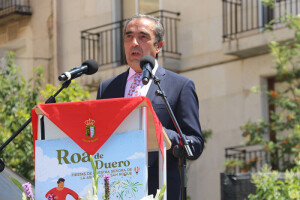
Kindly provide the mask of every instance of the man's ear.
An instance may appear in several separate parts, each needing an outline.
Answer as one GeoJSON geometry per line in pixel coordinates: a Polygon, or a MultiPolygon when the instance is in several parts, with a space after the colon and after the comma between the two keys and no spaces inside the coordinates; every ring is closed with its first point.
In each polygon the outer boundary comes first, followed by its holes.
{"type": "Polygon", "coordinates": [[[161,41],[157,43],[156,48],[156,53],[157,55],[160,51],[163,45],[163,41],[161,41]]]}

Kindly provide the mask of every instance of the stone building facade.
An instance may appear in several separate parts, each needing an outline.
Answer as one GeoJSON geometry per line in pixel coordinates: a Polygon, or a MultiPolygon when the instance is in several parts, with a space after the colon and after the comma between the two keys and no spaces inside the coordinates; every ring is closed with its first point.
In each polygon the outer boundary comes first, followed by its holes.
{"type": "MultiPolygon", "coordinates": [[[[241,144],[242,140],[240,128],[244,122],[250,119],[255,120],[262,117],[267,118],[268,114],[266,98],[262,95],[250,93],[251,88],[258,85],[262,86],[267,85],[269,77],[275,75],[272,58],[268,53],[267,44],[273,40],[289,39],[294,35],[283,26],[277,26],[273,35],[263,31],[262,26],[271,18],[278,17],[278,13],[267,10],[260,1],[244,0],[191,0],[187,1],[175,0],[50,0],[43,1],[32,0],[0,0],[0,56],[7,50],[16,52],[16,62],[21,67],[26,78],[31,78],[33,66],[42,65],[45,69],[45,78],[48,83],[59,84],[57,78],[59,74],[81,64],[85,59],[94,58],[101,64],[97,73],[91,76],[83,76],[78,80],[82,85],[91,86],[93,97],[95,97],[95,90],[100,81],[105,80],[126,70],[127,66],[123,65],[121,49],[118,45],[122,43],[119,36],[120,32],[119,26],[121,21],[138,12],[147,13],[159,10],[153,14],[166,19],[174,19],[170,23],[166,21],[165,27],[167,31],[164,53],[159,56],[160,63],[167,68],[191,79],[195,82],[199,103],[200,121],[203,129],[210,129],[214,132],[206,145],[204,152],[199,159],[188,163],[188,194],[192,200],[200,199],[205,200],[220,199],[220,172],[224,172],[224,148],[241,144]],[[116,31],[110,33],[111,28],[116,31]]],[[[290,3],[287,8],[294,7],[300,4],[290,3]]],[[[282,3],[287,1],[279,1],[277,6],[282,3]]]]}

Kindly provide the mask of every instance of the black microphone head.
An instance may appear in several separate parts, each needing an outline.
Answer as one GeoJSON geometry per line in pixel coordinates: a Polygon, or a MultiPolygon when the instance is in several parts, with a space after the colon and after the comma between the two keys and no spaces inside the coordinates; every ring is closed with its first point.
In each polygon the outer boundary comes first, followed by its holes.
{"type": "Polygon", "coordinates": [[[149,63],[152,69],[154,68],[155,64],[155,60],[152,56],[148,55],[145,55],[145,57],[144,55],[140,61],[140,66],[143,70],[143,66],[148,63],[149,63]]]}
{"type": "Polygon", "coordinates": [[[84,74],[90,75],[96,73],[98,70],[99,65],[98,64],[96,61],[91,59],[92,60],[87,60],[82,63],[82,66],[85,65],[88,67],[88,71],[84,74]]]}

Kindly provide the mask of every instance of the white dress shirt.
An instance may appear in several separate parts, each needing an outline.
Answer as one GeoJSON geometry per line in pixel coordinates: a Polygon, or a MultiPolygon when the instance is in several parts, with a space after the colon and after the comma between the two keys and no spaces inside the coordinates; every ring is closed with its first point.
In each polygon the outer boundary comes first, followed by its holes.
{"type": "MultiPolygon", "coordinates": [[[[128,97],[128,95],[129,89],[134,80],[134,75],[137,73],[131,68],[130,67],[129,72],[127,79],[125,90],[124,97],[128,97]]],[[[140,82],[136,89],[140,91],[141,96],[146,96],[151,84],[153,80],[154,79],[150,78],[148,84],[144,86],[141,79],[140,82]]],[[[155,61],[155,65],[151,73],[155,75],[156,72],[158,67],[158,63],[156,59],[155,61]]]]}

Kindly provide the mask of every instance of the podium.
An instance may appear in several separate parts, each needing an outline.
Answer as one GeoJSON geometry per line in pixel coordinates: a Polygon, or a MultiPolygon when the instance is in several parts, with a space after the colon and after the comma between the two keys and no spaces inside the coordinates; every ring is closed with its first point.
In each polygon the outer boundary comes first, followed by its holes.
{"type": "MultiPolygon", "coordinates": [[[[57,187],[56,181],[60,178],[66,178],[65,187],[72,189],[85,200],[89,190],[91,191],[93,172],[91,164],[88,159],[88,155],[92,155],[96,164],[97,172],[99,176],[98,194],[98,199],[102,199],[105,189],[103,178],[105,175],[110,177],[110,199],[139,199],[148,195],[147,186],[147,176],[148,174],[147,165],[148,152],[153,151],[160,151],[159,156],[159,187],[162,188],[163,184],[167,183],[166,174],[166,149],[171,148],[171,143],[163,129],[147,97],[132,97],[128,98],[122,98],[99,100],[65,103],[47,104],[39,105],[32,110],[32,115],[33,133],[36,159],[35,163],[36,177],[36,199],[45,199],[46,192],[52,188],[57,187]]],[[[166,192],[163,199],[167,199],[166,192]]]]}

